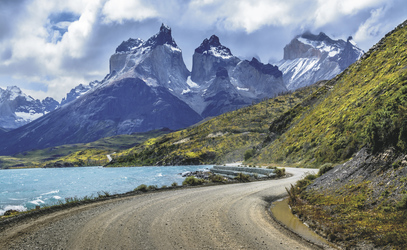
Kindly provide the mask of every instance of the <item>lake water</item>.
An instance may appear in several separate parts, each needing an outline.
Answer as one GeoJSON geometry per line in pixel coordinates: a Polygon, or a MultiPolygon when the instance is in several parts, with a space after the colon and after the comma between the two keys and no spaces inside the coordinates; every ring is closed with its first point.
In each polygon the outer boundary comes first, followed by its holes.
{"type": "Polygon", "coordinates": [[[180,186],[185,178],[178,174],[187,171],[194,171],[212,167],[213,166],[170,166],[168,167],[131,167],[109,168],[98,167],[64,168],[47,168],[7,170],[0,170],[0,216],[9,209],[13,209],[23,211],[35,208],[35,206],[45,206],[55,204],[59,201],[65,201],[65,198],[76,197],[81,198],[85,196],[97,196],[98,192],[105,191],[114,194],[124,193],[132,190],[141,184],[162,186],[165,185],[170,186],[173,182],[177,182],[180,186]]]}

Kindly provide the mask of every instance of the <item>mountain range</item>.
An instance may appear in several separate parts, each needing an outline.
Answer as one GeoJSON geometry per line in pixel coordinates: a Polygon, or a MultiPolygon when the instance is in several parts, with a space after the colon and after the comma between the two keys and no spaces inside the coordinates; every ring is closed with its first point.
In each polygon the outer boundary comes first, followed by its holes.
{"type": "MultiPolygon", "coordinates": [[[[182,57],[182,52],[172,37],[171,30],[168,26],[162,25],[159,32],[146,41],[131,38],[121,43],[111,57],[109,74],[101,81],[95,81],[87,85],[80,85],[71,90],[61,102],[52,102],[55,110],[29,123],[27,118],[26,125],[5,133],[0,133],[1,146],[1,154],[11,154],[32,149],[36,149],[71,143],[94,141],[103,137],[149,131],[166,127],[175,130],[187,127],[208,117],[215,116],[250,105],[263,99],[273,97],[288,90],[284,82],[285,76],[277,66],[261,63],[256,59],[242,60],[232,54],[230,49],[221,44],[218,37],[214,35],[204,41],[195,49],[191,73],[186,67],[182,57]]],[[[298,63],[293,57],[304,56],[295,52],[295,46],[284,49],[293,64],[298,63]]],[[[314,50],[307,47],[311,53],[311,58],[320,49],[326,49],[317,46],[314,50]]],[[[341,43],[334,48],[340,50],[349,43],[341,43]]],[[[42,107],[43,112],[38,117],[50,111],[42,107]]],[[[327,43],[330,39],[324,38],[322,43],[327,43]]],[[[312,37],[308,35],[308,44],[312,37]]],[[[326,61],[321,61],[321,65],[325,65],[326,61]]],[[[320,79],[316,77],[309,79],[320,79]]],[[[35,109],[24,109],[29,111],[35,109]]]]}
{"type": "Polygon", "coordinates": [[[60,105],[57,101],[52,98],[48,97],[41,101],[25,94],[16,86],[11,86],[4,89],[0,88],[0,128],[8,130],[14,129],[21,126],[26,124],[56,109],[60,105]]]}

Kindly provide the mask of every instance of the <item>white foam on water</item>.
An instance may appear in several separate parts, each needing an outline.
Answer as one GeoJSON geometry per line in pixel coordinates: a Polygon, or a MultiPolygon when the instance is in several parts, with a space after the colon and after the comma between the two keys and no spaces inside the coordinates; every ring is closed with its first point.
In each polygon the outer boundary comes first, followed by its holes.
{"type": "Polygon", "coordinates": [[[46,193],[40,194],[42,195],[46,195],[59,193],[59,190],[53,190],[55,191],[51,191],[46,193]]]}
{"type": "Polygon", "coordinates": [[[36,200],[31,201],[29,202],[35,205],[38,205],[46,203],[40,199],[38,199],[36,200]]]}

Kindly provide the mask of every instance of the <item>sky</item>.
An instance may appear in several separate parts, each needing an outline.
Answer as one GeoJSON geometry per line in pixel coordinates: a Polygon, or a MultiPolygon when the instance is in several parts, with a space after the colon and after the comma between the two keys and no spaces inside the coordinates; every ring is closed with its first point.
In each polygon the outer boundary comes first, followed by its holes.
{"type": "Polygon", "coordinates": [[[121,42],[130,38],[141,38],[145,40],[158,32],[162,22],[171,27],[174,40],[182,50],[184,60],[188,68],[192,69],[192,56],[195,50],[204,40],[214,34],[218,36],[222,44],[230,48],[232,53],[242,59],[260,58],[263,63],[280,61],[283,57],[283,49],[296,35],[309,31],[316,34],[323,32],[334,39],[346,39],[351,35],[360,48],[366,51],[383,37],[388,32],[407,19],[407,0],[68,0],[0,0],[0,88],[15,85],[34,98],[43,99],[49,95],[59,101],[73,88],[81,83],[86,84],[94,80],[102,80],[109,71],[109,58],[121,42]]]}

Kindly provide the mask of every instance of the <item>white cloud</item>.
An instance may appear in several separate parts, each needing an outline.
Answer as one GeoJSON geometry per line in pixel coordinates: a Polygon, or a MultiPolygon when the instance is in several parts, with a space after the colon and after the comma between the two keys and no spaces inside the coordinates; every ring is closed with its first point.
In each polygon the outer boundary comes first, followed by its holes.
{"type": "Polygon", "coordinates": [[[350,16],[354,15],[363,10],[374,8],[381,5],[385,4],[389,2],[388,0],[328,0],[330,1],[322,0],[318,0],[318,8],[316,9],[314,18],[316,27],[320,27],[336,20],[342,18],[346,16],[350,16]]]}
{"type": "Polygon", "coordinates": [[[104,6],[102,11],[105,16],[105,22],[117,22],[121,23],[125,20],[129,20],[140,21],[149,18],[155,17],[159,16],[153,6],[149,6],[149,5],[139,0],[108,0],[104,6]]]}
{"type": "MultiPolygon", "coordinates": [[[[234,54],[259,55],[263,60],[274,56],[270,52],[281,51],[293,36],[306,29],[317,32],[321,31],[345,38],[350,35],[366,49],[406,18],[407,6],[404,0],[220,0],[87,0],[50,0],[10,1],[6,4],[0,0],[0,79],[23,79],[27,81],[26,90],[30,90],[29,83],[40,83],[47,87],[38,92],[37,85],[32,84],[32,93],[42,96],[46,93],[60,100],[70,89],[80,83],[86,84],[92,80],[101,80],[108,72],[108,64],[109,58],[121,41],[126,40],[130,37],[147,39],[158,30],[160,21],[172,26],[174,37],[182,49],[185,60],[191,60],[193,51],[206,38],[215,33],[226,46],[230,46],[234,54]],[[57,19],[67,13],[75,17],[71,20],[57,19]]],[[[10,82],[0,82],[1,86],[14,84],[10,82]]],[[[15,82],[21,84],[21,80],[15,82]]]]}

